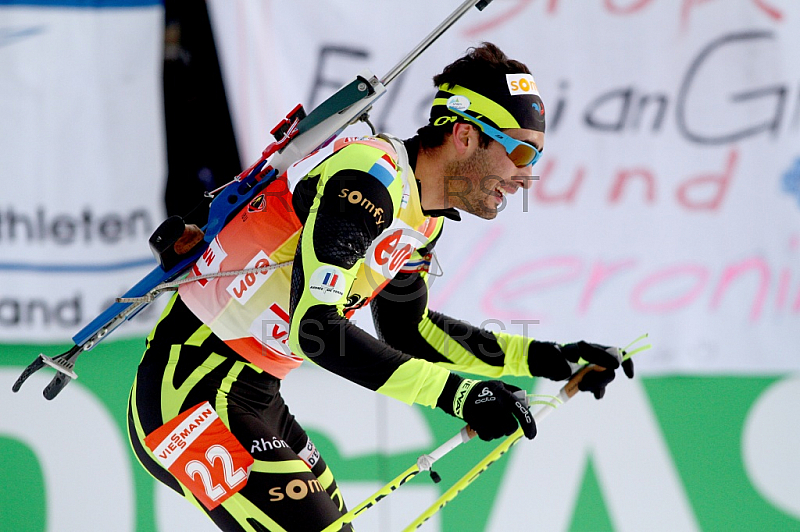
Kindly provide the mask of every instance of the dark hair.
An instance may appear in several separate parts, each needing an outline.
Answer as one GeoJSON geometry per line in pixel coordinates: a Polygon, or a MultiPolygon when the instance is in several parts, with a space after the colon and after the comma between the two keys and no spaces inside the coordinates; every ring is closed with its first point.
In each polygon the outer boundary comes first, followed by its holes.
{"type": "MultiPolygon", "coordinates": [[[[507,57],[505,53],[492,43],[484,42],[478,47],[474,47],[467,50],[467,54],[445,67],[442,72],[432,77],[435,88],[445,83],[470,87],[470,80],[483,79],[494,74],[532,73],[525,64],[507,57]]],[[[430,123],[417,130],[421,148],[426,149],[437,148],[443,144],[447,136],[452,133],[452,123],[444,126],[434,126],[430,123]]],[[[479,146],[486,148],[492,139],[481,132],[479,142],[479,146]]],[[[470,123],[463,119],[458,119],[457,122],[470,123]]]]}

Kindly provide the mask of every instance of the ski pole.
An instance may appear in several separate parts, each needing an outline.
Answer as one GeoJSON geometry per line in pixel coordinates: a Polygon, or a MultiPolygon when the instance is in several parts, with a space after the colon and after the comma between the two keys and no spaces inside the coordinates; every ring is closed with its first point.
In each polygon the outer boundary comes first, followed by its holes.
{"type": "MultiPolygon", "coordinates": [[[[470,440],[476,434],[469,426],[465,426],[457,434],[430,453],[419,457],[417,462],[342,516],[323,530],[323,532],[333,532],[341,530],[344,526],[350,523],[358,516],[423,471],[430,470],[433,463],[447,454],[461,444],[470,440]]],[[[432,477],[436,474],[432,472],[432,477]]]]}
{"type": "MultiPolygon", "coordinates": [[[[508,437],[446,491],[427,509],[402,531],[410,532],[419,528],[425,522],[439,511],[493,464],[523,438],[523,430],[519,427],[513,434],[508,437]]],[[[554,400],[565,403],[578,393],[580,383],[587,374],[592,371],[601,371],[605,369],[595,365],[587,365],[574,375],[562,388],[554,400]]],[[[537,426],[550,412],[554,404],[542,406],[534,415],[537,426]]],[[[651,343],[629,351],[623,349],[623,360],[627,360],[634,355],[651,348],[651,343]]],[[[629,344],[628,348],[647,337],[646,333],[629,344]]]]}
{"type": "MultiPolygon", "coordinates": [[[[324,529],[323,532],[337,532],[356,518],[423,471],[429,470],[435,483],[440,481],[439,477],[431,468],[434,463],[462,444],[472,440],[476,434],[467,424],[454,436],[429,453],[419,456],[417,462],[324,529]]],[[[416,529],[473,481],[472,475],[477,476],[518,441],[523,435],[522,430],[518,429],[467,474],[443,494],[441,498],[414,522],[416,529]],[[446,495],[447,499],[442,502],[446,495]]],[[[578,392],[578,384],[590,370],[602,370],[603,368],[587,365],[574,376],[562,388],[557,396],[549,396],[551,401],[535,401],[531,404],[543,405],[534,415],[537,424],[559,405],[567,401],[578,392]]],[[[651,347],[649,344],[631,351],[626,350],[648,336],[644,335],[635,340],[626,348],[622,350],[625,354],[623,360],[651,347]]],[[[541,395],[525,395],[529,401],[541,395]]]]}
{"type": "MultiPolygon", "coordinates": [[[[467,424],[454,436],[429,453],[418,457],[417,462],[359,504],[335,522],[325,528],[323,532],[330,532],[339,530],[345,525],[350,523],[364,511],[372,507],[378,502],[423,471],[429,471],[434,482],[438,483],[441,479],[437,473],[431,469],[433,464],[463,443],[470,441],[477,433],[467,424]]],[[[558,397],[552,396],[552,403],[545,403],[549,407],[554,407],[559,401],[558,397]]],[[[525,396],[526,401],[538,396],[530,394],[525,396]]]]}

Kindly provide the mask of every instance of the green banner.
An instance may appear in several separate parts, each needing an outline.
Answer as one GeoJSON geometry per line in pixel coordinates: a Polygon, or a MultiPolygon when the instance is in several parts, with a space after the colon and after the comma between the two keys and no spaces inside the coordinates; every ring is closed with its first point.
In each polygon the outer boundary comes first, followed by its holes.
{"type": "MultiPolygon", "coordinates": [[[[647,377],[613,384],[603,402],[580,396],[545,418],[534,442],[523,441],[489,469],[422,530],[464,531],[521,529],[587,531],[616,530],[800,530],[798,431],[792,424],[800,402],[800,380],[794,376],[647,377]]],[[[202,515],[175,495],[166,492],[140,468],[126,441],[127,396],[144,343],[139,339],[109,342],[82,356],[76,369],[80,377],[50,403],[40,393],[53,372],[47,368],[34,375],[16,396],[10,389],[15,378],[39,351],[54,355],[66,346],[3,345],[0,457],[5,485],[0,511],[3,530],[166,530],[180,519],[197,520],[213,531],[202,515]]],[[[375,405],[361,405],[361,395],[336,399],[355,401],[349,412],[330,407],[324,393],[339,394],[337,386],[363,393],[356,387],[307,364],[285,381],[287,400],[334,471],[350,506],[409,466],[458,431],[461,423],[435,410],[408,407],[381,397],[375,405]],[[394,444],[406,430],[411,443],[399,452],[394,444]],[[407,422],[391,413],[396,410],[409,415],[407,422]],[[313,399],[291,401],[302,394],[313,399]]],[[[460,447],[434,466],[444,481],[436,485],[423,473],[355,522],[361,530],[400,530],[496,445],[476,440],[460,447]]],[[[531,383],[517,379],[515,384],[530,387],[531,383]]]]}

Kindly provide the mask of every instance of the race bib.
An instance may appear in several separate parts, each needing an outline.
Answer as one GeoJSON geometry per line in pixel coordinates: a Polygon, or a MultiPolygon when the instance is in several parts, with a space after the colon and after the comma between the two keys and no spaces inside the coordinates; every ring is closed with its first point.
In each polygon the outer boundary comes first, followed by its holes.
{"type": "Polygon", "coordinates": [[[212,510],[246,485],[254,460],[220,419],[208,401],[189,409],[153,432],[145,438],[145,443],[163,467],[169,470],[207,509],[212,510]]]}

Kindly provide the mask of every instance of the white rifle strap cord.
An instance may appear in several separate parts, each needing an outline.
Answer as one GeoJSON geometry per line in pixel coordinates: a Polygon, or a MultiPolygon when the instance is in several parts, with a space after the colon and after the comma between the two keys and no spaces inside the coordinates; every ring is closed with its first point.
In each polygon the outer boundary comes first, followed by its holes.
{"type": "MultiPolygon", "coordinates": [[[[152,302],[161,292],[169,290],[175,290],[180,286],[187,283],[203,280],[232,276],[263,273],[283,267],[293,265],[293,260],[264,267],[257,267],[239,270],[212,273],[198,276],[185,278],[181,280],[163,283],[155,287],[145,295],[140,297],[124,298],[115,298],[118,303],[130,303],[139,304],[152,302]]],[[[402,142],[397,138],[381,133],[380,137],[392,144],[399,157],[399,162],[403,172],[402,177],[403,181],[406,186],[412,186],[406,182],[408,178],[408,155],[402,142]]],[[[435,261],[441,273],[441,266],[434,252],[432,259],[435,261]]],[[[210,194],[216,193],[227,185],[224,186],[210,194]]],[[[438,277],[442,274],[438,272],[438,277]]]]}
{"type": "Polygon", "coordinates": [[[256,267],[239,270],[218,272],[185,278],[181,280],[163,283],[156,286],[144,296],[128,298],[115,298],[118,303],[151,303],[161,292],[169,290],[175,290],[180,286],[192,282],[203,280],[242,275],[264,273],[280,268],[292,265],[293,260],[262,267],[256,267]]]}

